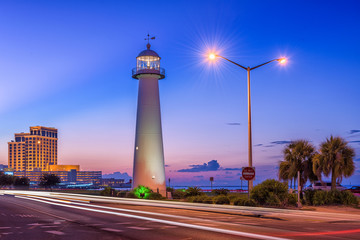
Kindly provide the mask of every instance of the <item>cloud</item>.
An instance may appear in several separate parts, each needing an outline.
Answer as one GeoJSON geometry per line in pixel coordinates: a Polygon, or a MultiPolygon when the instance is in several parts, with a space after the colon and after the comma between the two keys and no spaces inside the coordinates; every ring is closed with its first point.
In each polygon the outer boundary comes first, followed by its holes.
{"type": "Polygon", "coordinates": [[[164,165],[164,167],[170,167],[170,165],[164,165]]]}
{"type": "Polygon", "coordinates": [[[349,143],[360,143],[360,140],[355,140],[353,141],[349,141],[349,143]]]}
{"type": "Polygon", "coordinates": [[[190,165],[188,166],[192,168],[185,169],[181,169],[177,171],[179,172],[197,172],[214,171],[219,170],[220,166],[217,160],[212,160],[207,163],[205,163],[201,165],[190,165]]]}
{"type": "Polygon", "coordinates": [[[354,129],[356,130],[350,130],[349,133],[351,134],[360,133],[360,130],[354,129]]]}
{"type": "Polygon", "coordinates": [[[231,171],[235,171],[242,170],[242,168],[225,168],[222,170],[231,171]]]}
{"type": "Polygon", "coordinates": [[[227,123],[225,124],[233,126],[237,126],[241,125],[241,123],[233,122],[231,123],[227,123]]]}
{"type": "Polygon", "coordinates": [[[257,145],[253,145],[256,147],[263,146],[263,144],[255,144],[257,145]]]}
{"type": "Polygon", "coordinates": [[[192,176],[195,178],[203,178],[205,176],[192,176]]]}
{"type": "Polygon", "coordinates": [[[356,161],[360,162],[360,158],[358,158],[354,160],[354,161],[358,162],[356,161]]]}
{"type": "Polygon", "coordinates": [[[283,140],[279,141],[274,141],[269,143],[274,144],[280,145],[287,144],[291,143],[291,141],[283,140]]]}

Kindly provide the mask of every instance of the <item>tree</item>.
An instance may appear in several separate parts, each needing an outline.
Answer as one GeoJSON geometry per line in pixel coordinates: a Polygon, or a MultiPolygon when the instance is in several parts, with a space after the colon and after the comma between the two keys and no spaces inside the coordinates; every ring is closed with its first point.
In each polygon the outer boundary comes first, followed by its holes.
{"type": "Polygon", "coordinates": [[[354,149],[350,147],[346,141],[343,138],[330,136],[330,138],[327,138],[320,146],[320,153],[315,156],[313,164],[313,171],[317,174],[319,179],[321,179],[321,173],[328,177],[331,173],[331,189],[334,190],[336,189],[336,184],[337,182],[341,183],[343,177],[350,177],[354,172],[355,168],[353,158],[354,160],[355,153],[354,149]]]}
{"type": "Polygon", "coordinates": [[[46,188],[50,188],[50,189],[54,186],[61,182],[60,178],[57,175],[53,174],[43,174],[43,175],[40,179],[40,183],[39,185],[46,188]]]}
{"type": "Polygon", "coordinates": [[[28,188],[30,184],[30,182],[28,178],[26,177],[16,177],[14,181],[14,186],[17,187],[24,188],[28,188]]]}
{"type": "Polygon", "coordinates": [[[300,187],[302,191],[304,185],[308,180],[313,181],[317,180],[317,176],[313,173],[313,158],[316,153],[314,146],[306,140],[296,140],[287,145],[283,151],[284,155],[284,161],[281,161],[279,167],[279,179],[286,180],[290,180],[294,179],[294,182],[297,175],[299,171],[300,174],[300,187]]]}
{"type": "Polygon", "coordinates": [[[14,176],[5,174],[2,171],[0,174],[0,186],[2,187],[6,186],[10,186],[13,185],[14,181],[14,176]]]}

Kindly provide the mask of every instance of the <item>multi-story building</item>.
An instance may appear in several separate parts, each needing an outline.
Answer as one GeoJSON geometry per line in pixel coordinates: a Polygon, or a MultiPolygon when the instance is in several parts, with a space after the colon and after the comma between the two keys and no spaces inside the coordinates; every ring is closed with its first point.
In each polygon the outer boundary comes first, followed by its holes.
{"type": "Polygon", "coordinates": [[[37,184],[40,182],[40,178],[45,174],[53,174],[57,175],[62,183],[70,182],[87,183],[93,183],[94,185],[98,185],[101,183],[102,175],[102,171],[77,171],[76,169],[72,169],[71,171],[16,171],[12,172],[12,175],[19,177],[25,177],[29,178],[30,182],[33,184],[37,184]]]}
{"type": "Polygon", "coordinates": [[[8,166],[15,171],[29,171],[40,170],[45,171],[49,170],[49,165],[57,165],[57,149],[58,133],[57,129],[53,128],[46,127],[40,126],[30,127],[30,133],[15,133],[15,141],[8,142],[8,166]]]}
{"type": "Polygon", "coordinates": [[[0,164],[0,171],[5,171],[3,170],[8,168],[8,165],[0,164]]]}
{"type": "Polygon", "coordinates": [[[123,187],[125,183],[125,180],[123,179],[107,178],[103,178],[101,181],[101,186],[107,186],[115,188],[117,187],[118,188],[123,187]]]}

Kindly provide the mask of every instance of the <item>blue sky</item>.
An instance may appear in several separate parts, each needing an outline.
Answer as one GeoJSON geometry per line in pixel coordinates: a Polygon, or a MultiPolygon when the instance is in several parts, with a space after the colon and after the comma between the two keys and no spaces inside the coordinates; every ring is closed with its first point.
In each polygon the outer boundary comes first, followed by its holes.
{"type": "Polygon", "coordinates": [[[31,125],[53,126],[59,129],[59,164],[80,164],[83,170],[102,170],[105,174],[116,171],[132,173],[132,168],[138,83],[131,78],[131,70],[135,65],[135,56],[146,47],[144,39],[148,32],[156,37],[151,46],[162,58],[161,64],[166,70],[167,76],[160,84],[163,131],[167,176],[173,178],[175,183],[205,183],[210,175],[215,177],[215,183],[233,185],[239,182],[239,170],[224,170],[244,167],[247,162],[247,119],[246,72],[222,60],[211,65],[205,58],[206,53],[212,50],[245,66],[253,66],[284,55],[289,58],[287,66],[272,64],[252,71],[252,93],[254,164],[258,168],[257,181],[276,176],[276,167],[281,159],[285,141],[305,138],[316,146],[332,134],[345,138],[356,151],[356,174],[343,182],[360,182],[360,132],[351,130],[360,130],[359,93],[360,81],[360,38],[358,1],[290,1],[58,1],[1,1],[0,6],[0,132],[0,163],[7,163],[7,142],[12,139],[15,132],[26,132],[31,125]],[[177,171],[208,163],[216,159],[220,167],[216,171],[186,172],[177,171]]]}

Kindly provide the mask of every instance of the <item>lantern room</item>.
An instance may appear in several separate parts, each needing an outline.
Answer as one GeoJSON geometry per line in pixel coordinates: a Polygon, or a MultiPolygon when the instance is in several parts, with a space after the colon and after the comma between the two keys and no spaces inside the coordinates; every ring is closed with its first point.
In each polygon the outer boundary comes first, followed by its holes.
{"type": "Polygon", "coordinates": [[[154,51],[150,49],[151,44],[147,43],[147,49],[141,52],[140,53],[137,57],[137,61],[136,68],[133,69],[132,73],[132,77],[136,79],[139,79],[141,74],[154,74],[159,76],[159,80],[165,78],[165,70],[161,68],[160,67],[160,56],[154,51]]]}

